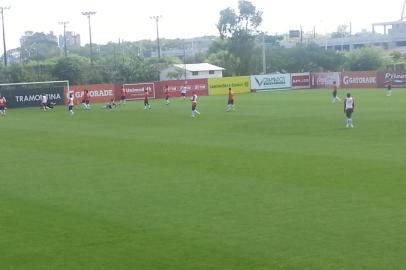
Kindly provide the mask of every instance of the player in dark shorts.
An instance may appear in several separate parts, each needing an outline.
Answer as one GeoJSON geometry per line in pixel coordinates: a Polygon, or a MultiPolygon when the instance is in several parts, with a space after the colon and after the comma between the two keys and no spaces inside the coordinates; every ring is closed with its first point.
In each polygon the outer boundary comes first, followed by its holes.
{"type": "Polygon", "coordinates": [[[390,75],[387,81],[385,81],[385,82],[387,86],[387,96],[391,96],[392,94],[392,87],[393,81],[391,76],[390,75]]]}
{"type": "Polygon", "coordinates": [[[347,97],[345,98],[344,105],[344,113],[345,113],[347,118],[346,125],[347,129],[349,127],[353,128],[352,114],[353,114],[355,107],[355,102],[350,93],[347,93],[347,97]]]}
{"type": "Polygon", "coordinates": [[[144,92],[144,109],[151,109],[151,107],[149,103],[149,97],[148,90],[145,89],[144,92]]]}
{"type": "Polygon", "coordinates": [[[1,94],[0,97],[0,114],[1,116],[5,116],[6,114],[6,101],[5,97],[1,97],[1,94]]]}
{"type": "Polygon", "coordinates": [[[235,109],[235,105],[234,103],[235,99],[235,95],[231,88],[229,88],[228,99],[227,110],[226,110],[227,112],[232,111],[236,110],[235,109]]]}

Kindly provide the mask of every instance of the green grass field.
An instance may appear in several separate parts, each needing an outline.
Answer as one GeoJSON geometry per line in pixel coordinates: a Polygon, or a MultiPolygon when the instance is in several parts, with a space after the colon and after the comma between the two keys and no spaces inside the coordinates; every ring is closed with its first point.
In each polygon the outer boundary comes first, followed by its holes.
{"type": "Polygon", "coordinates": [[[357,107],[354,117],[355,129],[346,129],[343,104],[330,104],[330,91],[308,90],[298,91],[237,95],[237,112],[225,113],[226,97],[200,97],[200,118],[191,119],[190,101],[174,100],[166,107],[163,100],[152,101],[152,111],[144,111],[142,102],[131,102],[114,111],[101,110],[98,103],[90,112],[77,107],[75,116],[70,117],[65,107],[58,107],[55,111],[43,112],[38,109],[9,110],[7,117],[0,119],[0,269],[137,269],[174,270],[321,269],[405,269],[406,259],[406,90],[395,90],[392,97],[385,97],[385,90],[353,90],[357,107]]]}

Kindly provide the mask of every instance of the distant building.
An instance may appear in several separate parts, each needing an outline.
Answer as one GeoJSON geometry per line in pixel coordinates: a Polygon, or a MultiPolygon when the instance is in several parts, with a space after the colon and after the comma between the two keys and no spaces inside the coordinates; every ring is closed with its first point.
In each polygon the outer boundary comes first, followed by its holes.
{"type": "Polygon", "coordinates": [[[327,49],[330,49],[338,51],[348,51],[370,45],[380,47],[386,50],[406,50],[406,21],[393,21],[395,22],[375,23],[372,26],[372,32],[366,32],[348,36],[340,38],[327,38],[323,40],[313,41],[318,45],[327,49]],[[383,27],[383,33],[377,33],[375,29],[379,27],[383,27]]]}
{"type": "Polygon", "coordinates": [[[20,43],[21,47],[25,47],[27,44],[28,43],[32,42],[32,40],[36,37],[40,37],[52,42],[58,43],[58,39],[57,36],[54,35],[53,31],[50,31],[49,34],[39,33],[31,31],[26,31],[22,37],[20,39],[20,43]]]}
{"type": "MultiPolygon", "coordinates": [[[[173,48],[168,48],[163,42],[161,45],[161,56],[178,57],[183,57],[185,54],[187,57],[191,56],[195,56],[196,54],[203,53],[207,52],[210,48],[213,42],[214,38],[210,37],[203,37],[201,38],[196,38],[189,40],[185,40],[185,49],[173,48]]],[[[152,58],[153,57],[157,57],[158,55],[157,51],[154,47],[154,49],[151,53],[152,58]]]]}
{"type": "MultiPolygon", "coordinates": [[[[81,41],[80,34],[75,34],[74,32],[68,31],[66,33],[66,43],[67,47],[80,47],[81,45],[81,41]]],[[[58,44],[60,48],[64,48],[64,35],[59,35],[59,40],[58,44]]]]}
{"type": "Polygon", "coordinates": [[[181,80],[196,79],[217,78],[221,78],[224,68],[209,64],[210,63],[202,63],[198,64],[177,64],[169,67],[165,69],[160,72],[160,81],[173,80],[181,80]]]}

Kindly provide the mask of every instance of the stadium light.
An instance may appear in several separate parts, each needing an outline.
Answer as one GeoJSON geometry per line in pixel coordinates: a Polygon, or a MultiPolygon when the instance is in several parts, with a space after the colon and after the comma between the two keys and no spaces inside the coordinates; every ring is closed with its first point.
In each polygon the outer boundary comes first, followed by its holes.
{"type": "Polygon", "coordinates": [[[91,25],[91,16],[96,14],[96,12],[94,11],[88,11],[86,12],[82,12],[82,16],[83,15],[88,17],[89,30],[90,46],[90,60],[92,66],[93,64],[93,57],[92,42],[91,25]]]}
{"type": "Polygon", "coordinates": [[[2,18],[2,28],[3,36],[3,40],[4,56],[3,54],[4,61],[4,65],[7,66],[7,52],[6,45],[5,32],[4,15],[4,10],[7,10],[11,8],[9,7],[0,7],[0,11],[2,18]]]}
{"type": "Polygon", "coordinates": [[[159,59],[161,56],[160,46],[159,31],[159,20],[163,17],[161,15],[157,16],[152,16],[149,18],[155,20],[156,24],[157,39],[157,43],[158,57],[159,59]]]}
{"type": "Polygon", "coordinates": [[[67,21],[62,21],[64,22],[59,22],[60,25],[63,25],[64,33],[64,54],[66,58],[67,56],[67,47],[66,32],[66,25],[70,23],[67,21]]]}

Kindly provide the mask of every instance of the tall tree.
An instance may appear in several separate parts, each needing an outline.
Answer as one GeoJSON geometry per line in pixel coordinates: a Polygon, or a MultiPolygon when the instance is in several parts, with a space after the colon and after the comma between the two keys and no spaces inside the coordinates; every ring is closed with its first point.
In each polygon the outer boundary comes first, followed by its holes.
{"type": "Polygon", "coordinates": [[[247,75],[251,74],[253,64],[251,56],[256,48],[255,39],[256,35],[258,35],[258,28],[262,22],[262,12],[257,10],[255,6],[250,1],[240,0],[238,7],[238,15],[235,10],[231,8],[227,8],[221,11],[219,20],[217,27],[221,38],[227,42],[227,50],[237,58],[238,65],[234,73],[238,75],[247,75]]]}

